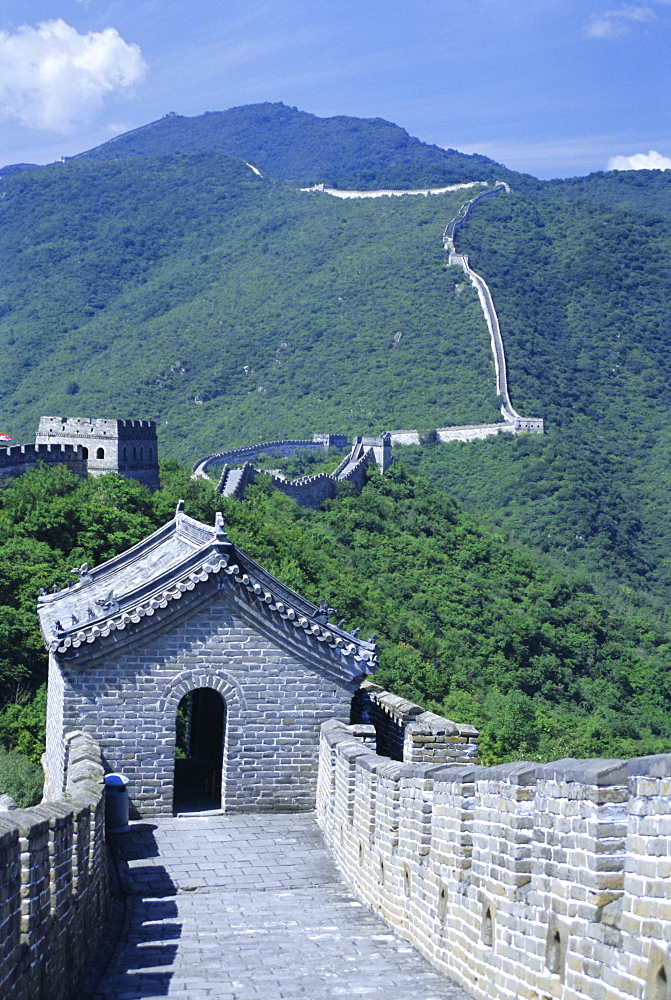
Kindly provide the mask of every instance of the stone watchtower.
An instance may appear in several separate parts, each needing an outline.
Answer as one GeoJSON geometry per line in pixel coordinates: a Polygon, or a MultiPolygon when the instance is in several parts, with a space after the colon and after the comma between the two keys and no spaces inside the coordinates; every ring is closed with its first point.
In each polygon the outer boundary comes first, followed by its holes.
{"type": "Polygon", "coordinates": [[[80,567],[77,585],[39,599],[40,625],[50,652],[47,723],[46,780],[49,795],[58,798],[66,786],[70,766],[68,734],[82,729],[100,745],[107,768],[129,776],[131,802],[137,814],[169,814],[202,802],[204,808],[222,808],[231,811],[314,808],[320,724],[331,717],[349,723],[352,697],[378,663],[375,642],[362,640],[327,621],[332,609],[311,603],[272,577],[227,538],[220,514],[213,528],[184,515],[180,502],[174,519],[137,545],[97,568],[80,567]]]}
{"type": "Polygon", "coordinates": [[[86,470],[90,475],[101,475],[108,472],[115,472],[138,481],[152,489],[157,489],[159,485],[156,427],[155,422],[147,420],[96,419],[73,417],[73,418],[41,416],[35,444],[63,444],[81,447],[86,470]]]}

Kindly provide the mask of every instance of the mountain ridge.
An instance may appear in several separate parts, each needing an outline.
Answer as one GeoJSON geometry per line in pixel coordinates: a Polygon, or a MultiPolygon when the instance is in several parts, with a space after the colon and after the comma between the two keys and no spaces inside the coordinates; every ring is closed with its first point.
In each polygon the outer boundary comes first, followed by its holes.
{"type": "Polygon", "coordinates": [[[495,180],[524,177],[480,154],[467,154],[423,142],[398,125],[381,118],[366,119],[340,115],[323,118],[277,102],[266,102],[188,117],[171,113],[68,158],[72,160],[147,157],[217,151],[249,161],[278,180],[299,183],[325,183],[340,187],[355,186],[373,187],[407,186],[416,178],[423,187],[474,179],[495,180]]]}
{"type": "MultiPolygon", "coordinates": [[[[481,161],[429,147],[384,120],[358,120],[349,146],[342,140],[351,118],[323,119],[271,103],[186,119],[171,116],[160,129],[202,128],[201,144],[225,122],[234,123],[241,156],[210,149],[157,154],[154,125],[135,132],[152,155],[109,156],[130,140],[119,137],[94,155],[2,176],[0,205],[0,422],[15,439],[31,440],[41,413],[156,418],[163,455],[184,461],[239,445],[329,431],[352,435],[415,427],[426,441],[437,427],[498,421],[488,334],[474,292],[456,269],[447,269],[441,235],[463,197],[455,192],[428,197],[345,200],[300,191],[292,173],[325,183],[331,176],[358,189],[431,187],[430,170],[470,170],[481,161]],[[285,176],[279,179],[267,169],[272,155],[285,176]],[[393,161],[393,141],[398,141],[406,162],[393,161]],[[257,159],[265,141],[269,160],[257,159]]],[[[671,529],[666,528],[671,492],[664,469],[671,449],[666,428],[671,386],[671,284],[667,263],[671,243],[671,172],[599,173],[567,181],[541,182],[515,175],[510,196],[481,204],[458,233],[456,251],[468,255],[491,289],[504,337],[512,398],[518,411],[546,418],[545,440],[459,444],[400,454],[506,534],[619,586],[645,587],[658,599],[671,593],[671,529]]],[[[503,168],[483,158],[498,181],[503,168]]]]}

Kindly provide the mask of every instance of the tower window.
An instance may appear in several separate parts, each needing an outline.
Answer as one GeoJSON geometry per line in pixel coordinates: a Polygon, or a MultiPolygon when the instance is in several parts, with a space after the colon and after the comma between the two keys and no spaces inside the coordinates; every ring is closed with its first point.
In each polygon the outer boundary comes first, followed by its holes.
{"type": "Polygon", "coordinates": [[[96,458],[99,459],[104,459],[105,455],[104,449],[101,447],[99,447],[96,452],[96,458]]]}

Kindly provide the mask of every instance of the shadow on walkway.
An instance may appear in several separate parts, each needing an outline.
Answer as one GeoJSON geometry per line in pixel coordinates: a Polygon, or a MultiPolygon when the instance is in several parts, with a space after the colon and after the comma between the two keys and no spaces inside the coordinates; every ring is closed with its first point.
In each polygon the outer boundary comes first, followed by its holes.
{"type": "Polygon", "coordinates": [[[141,1000],[145,998],[168,996],[182,927],[178,919],[178,909],[174,897],[178,891],[167,869],[156,863],[141,864],[161,856],[155,836],[156,825],[136,822],[128,833],[113,835],[109,838],[109,847],[116,876],[116,894],[120,901],[124,916],[118,929],[116,953],[100,976],[94,992],[89,995],[95,1000],[106,999],[141,1000]],[[108,992],[107,983],[112,963],[116,968],[114,993],[108,992]]]}
{"type": "Polygon", "coordinates": [[[132,824],[130,833],[114,837],[113,847],[126,914],[117,949],[94,994],[94,1000],[146,1000],[162,996],[185,1000],[345,1000],[352,997],[378,1000],[469,1000],[463,991],[435,969],[356,898],[342,881],[312,813],[226,815],[192,815],[132,824]]]}

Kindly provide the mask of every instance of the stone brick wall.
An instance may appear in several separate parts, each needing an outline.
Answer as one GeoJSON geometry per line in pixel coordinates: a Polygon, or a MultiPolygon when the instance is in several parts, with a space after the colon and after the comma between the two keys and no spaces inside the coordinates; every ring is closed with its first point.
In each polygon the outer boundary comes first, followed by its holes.
{"type": "Polygon", "coordinates": [[[99,949],[109,898],[102,789],[103,769],[99,750],[91,738],[80,732],[69,734],[67,740],[70,761],[67,800],[47,802],[30,809],[0,812],[0,994],[8,1000],[75,1000],[80,997],[79,984],[84,971],[99,949]]]}
{"type": "MultiPolygon", "coordinates": [[[[448,255],[448,265],[461,267],[477,292],[490,335],[496,375],[496,393],[502,399],[501,412],[505,421],[515,424],[510,430],[513,433],[527,432],[543,433],[543,422],[541,418],[522,418],[514,409],[509,394],[506,362],[502,334],[490,290],[484,279],[470,268],[468,255],[456,252],[454,239],[460,228],[464,225],[475,205],[484,199],[498,196],[502,192],[509,192],[511,188],[504,182],[498,182],[494,188],[475,197],[461,207],[458,213],[447,225],[443,235],[443,246],[448,255]]],[[[484,435],[476,435],[472,437],[455,438],[459,440],[471,440],[484,435]]]]}
{"type": "Polygon", "coordinates": [[[323,183],[299,190],[306,192],[316,192],[325,193],[331,196],[342,199],[365,199],[385,197],[422,196],[435,195],[457,190],[471,188],[487,184],[487,181],[470,181],[437,188],[409,189],[383,189],[362,191],[358,190],[348,190],[328,187],[323,183]]]}
{"type": "Polygon", "coordinates": [[[79,450],[84,460],[84,470],[92,475],[99,475],[109,472],[116,472],[139,481],[153,489],[159,486],[157,439],[155,422],[146,420],[120,420],[114,419],[41,416],[35,443],[39,445],[56,444],[69,445],[79,450]]]}
{"type": "Polygon", "coordinates": [[[64,703],[47,734],[47,770],[54,787],[60,789],[67,773],[58,726],[64,732],[77,727],[88,731],[100,745],[108,770],[122,772],[130,779],[129,792],[133,815],[172,815],[173,805],[174,764],[177,707],[185,693],[208,687],[220,693],[227,707],[221,776],[222,807],[229,811],[296,810],[314,808],[320,723],[331,717],[349,719],[351,699],[359,679],[349,682],[328,675],[329,660],[323,644],[314,639],[314,652],[299,646],[293,621],[283,623],[288,638],[282,646],[275,640],[262,606],[243,617],[214,580],[180,596],[179,614],[158,609],[151,619],[151,628],[141,645],[134,645],[132,631],[117,632],[115,644],[88,655],[84,670],[79,657],[60,659],[60,670],[51,655],[49,692],[54,684],[54,699],[61,697],[55,687],[60,671],[65,690],[64,703]]]}
{"type": "Polygon", "coordinates": [[[387,691],[367,679],[361,685],[352,703],[351,724],[370,723],[375,733],[375,742],[378,754],[408,763],[463,764],[476,762],[478,751],[478,731],[470,725],[458,724],[425,710],[418,705],[387,691]]]}
{"type": "Polygon", "coordinates": [[[318,451],[327,450],[332,447],[344,449],[348,445],[347,435],[327,433],[315,433],[311,440],[289,440],[260,443],[209,455],[199,460],[194,466],[192,471],[194,476],[207,477],[213,469],[226,465],[238,465],[252,460],[262,454],[279,455],[285,457],[299,451],[318,451]]]}
{"type": "Polygon", "coordinates": [[[671,754],[630,760],[559,761],[546,765],[519,763],[489,768],[399,763],[378,755],[345,725],[332,721],[322,727],[318,796],[318,819],[349,884],[393,927],[477,999],[526,997],[530,1000],[668,1000],[671,980],[671,904],[669,898],[671,859],[671,754]]]}
{"type": "MultiPolygon", "coordinates": [[[[293,499],[303,507],[316,509],[325,501],[337,496],[338,483],[350,483],[358,490],[362,489],[366,479],[366,470],[370,464],[377,464],[383,474],[391,463],[391,434],[385,434],[375,438],[355,438],[351,449],[332,473],[322,473],[291,480],[271,473],[273,486],[293,499]]],[[[314,435],[314,440],[310,442],[287,441],[249,447],[204,458],[194,466],[194,476],[207,476],[207,471],[217,467],[221,458],[226,458],[216,489],[225,496],[243,499],[247,486],[255,481],[260,472],[245,459],[259,454],[265,450],[271,453],[288,454],[297,449],[307,447],[313,450],[331,447],[342,447],[346,437],[337,435],[314,435]],[[244,461],[242,468],[231,468],[228,463],[244,461]]]]}
{"type": "Polygon", "coordinates": [[[283,480],[273,475],[273,486],[277,489],[296,500],[299,505],[312,509],[318,508],[325,500],[335,498],[337,490],[337,484],[334,478],[325,472],[315,476],[305,477],[293,481],[283,480]]]}
{"type": "Polygon", "coordinates": [[[397,430],[391,432],[391,437],[392,445],[420,445],[420,438],[419,431],[415,429],[411,429],[409,430],[397,430]]]}
{"type": "Polygon", "coordinates": [[[32,468],[36,468],[40,462],[49,465],[65,465],[76,474],[82,476],[86,474],[86,466],[82,456],[81,449],[71,444],[43,444],[18,445],[0,448],[0,476],[5,477],[19,475],[32,468]]]}

